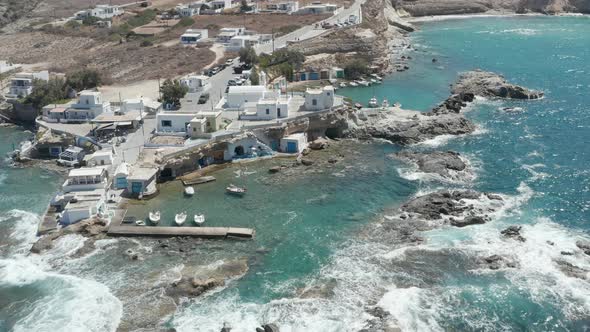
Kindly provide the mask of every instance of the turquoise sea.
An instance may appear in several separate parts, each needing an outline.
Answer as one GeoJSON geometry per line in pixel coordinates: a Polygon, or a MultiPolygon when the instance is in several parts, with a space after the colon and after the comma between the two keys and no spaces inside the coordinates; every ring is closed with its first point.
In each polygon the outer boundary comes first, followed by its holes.
{"type": "MultiPolygon", "coordinates": [[[[194,198],[184,198],[179,182],[163,184],[159,197],[129,209],[135,216],[144,217],[150,209],[160,208],[167,223],[179,209],[207,214],[207,224],[255,227],[255,241],[201,241],[186,244],[181,253],[162,249],[156,240],[116,239],[99,240],[90,256],[77,255],[85,240],[73,234],[58,240],[54,248],[41,255],[28,254],[39,216],[62,180],[59,175],[36,168],[12,168],[7,160],[0,160],[0,331],[102,331],[152,329],[156,325],[181,331],[219,331],[225,322],[233,327],[232,331],[252,331],[262,323],[277,322],[283,331],[358,331],[365,328],[379,331],[385,322],[404,331],[480,330],[582,331],[590,328],[590,285],[586,280],[566,275],[556,262],[561,261],[590,271],[590,258],[576,248],[576,240],[590,238],[590,148],[590,17],[519,17],[454,20],[425,23],[412,35],[411,70],[393,75],[376,87],[339,90],[363,103],[373,96],[401,102],[405,108],[427,111],[448,96],[448,87],[461,71],[478,68],[502,73],[509,81],[546,92],[545,98],[537,101],[506,101],[477,99],[466,114],[480,127],[476,134],[460,137],[442,137],[409,148],[419,150],[456,150],[468,159],[474,171],[473,178],[450,182],[416,172],[412,167],[386,157],[401,148],[386,143],[341,143],[339,162],[331,166],[292,168],[276,175],[268,175],[267,168],[290,160],[271,160],[232,166],[215,173],[218,181],[198,187],[194,198]],[[392,209],[411,197],[440,188],[467,188],[502,194],[508,204],[486,224],[458,229],[446,226],[418,233],[425,241],[410,246],[378,223],[393,213],[392,209]],[[243,278],[229,281],[221,290],[174,306],[161,289],[178,277],[184,268],[208,269],[235,258],[246,258],[250,269],[243,278]],[[494,270],[477,268],[472,261],[496,253],[517,262],[517,268],[494,270]],[[523,225],[524,243],[501,238],[500,230],[514,224],[523,225]],[[223,187],[230,182],[248,185],[248,195],[241,199],[224,195],[223,187]],[[325,296],[298,297],[301,289],[317,286],[325,296]],[[388,313],[381,322],[367,312],[376,305],[388,313]],[[140,253],[143,261],[131,261],[123,254],[128,248],[140,253]],[[516,112],[502,111],[503,106],[517,108],[516,112]]],[[[0,155],[31,135],[19,128],[0,128],[0,155]]]]}

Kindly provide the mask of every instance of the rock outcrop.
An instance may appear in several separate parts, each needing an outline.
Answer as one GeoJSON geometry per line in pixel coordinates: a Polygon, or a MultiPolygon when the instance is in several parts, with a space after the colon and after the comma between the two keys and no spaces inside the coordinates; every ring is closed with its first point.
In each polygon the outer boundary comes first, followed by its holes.
{"type": "Polygon", "coordinates": [[[467,165],[461,158],[459,153],[451,151],[443,152],[435,152],[425,153],[406,151],[393,154],[393,157],[404,160],[408,160],[416,163],[421,172],[438,174],[443,177],[450,177],[449,171],[465,171],[467,165]]]}
{"type": "Polygon", "coordinates": [[[442,190],[414,198],[402,205],[400,209],[407,214],[415,214],[424,219],[431,220],[441,219],[448,215],[450,224],[459,227],[463,227],[468,225],[485,223],[488,218],[486,214],[496,210],[498,206],[490,204],[486,207],[477,207],[472,204],[467,204],[465,200],[476,200],[481,201],[486,200],[491,202],[498,199],[491,198],[492,194],[482,193],[472,190],[442,190]]]}
{"type": "Polygon", "coordinates": [[[528,89],[524,87],[508,83],[504,77],[498,74],[479,70],[475,70],[461,74],[459,79],[452,87],[451,92],[455,95],[464,94],[462,95],[471,94],[486,97],[495,97],[515,99],[538,99],[544,96],[543,92],[528,89]]]}
{"type": "Polygon", "coordinates": [[[35,242],[30,250],[33,253],[39,253],[45,250],[51,249],[53,246],[53,241],[64,235],[77,233],[87,237],[95,237],[102,234],[105,234],[107,230],[107,225],[105,220],[94,218],[92,219],[84,220],[60,229],[60,230],[43,236],[35,242]]]}
{"type": "Polygon", "coordinates": [[[519,226],[513,225],[501,231],[501,234],[505,237],[513,239],[521,242],[525,242],[526,240],[521,234],[520,232],[523,226],[519,226]]]}

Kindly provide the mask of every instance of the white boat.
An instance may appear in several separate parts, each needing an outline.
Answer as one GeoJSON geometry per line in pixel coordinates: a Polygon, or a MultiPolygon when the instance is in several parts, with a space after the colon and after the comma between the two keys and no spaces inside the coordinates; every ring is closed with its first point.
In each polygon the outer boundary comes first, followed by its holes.
{"type": "Polygon", "coordinates": [[[158,224],[161,218],[160,211],[151,211],[149,214],[149,218],[150,222],[154,224],[158,224]]]}
{"type": "Polygon", "coordinates": [[[339,85],[341,88],[345,88],[347,85],[345,82],[341,82],[339,85]]]}
{"type": "Polygon", "coordinates": [[[145,221],[141,220],[136,220],[135,224],[138,226],[144,226],[146,225],[145,221]]]}
{"type": "Polygon", "coordinates": [[[193,187],[191,186],[189,186],[184,189],[184,194],[187,196],[193,196],[195,193],[195,191],[193,187]]]}
{"type": "Polygon", "coordinates": [[[371,76],[380,81],[382,81],[382,77],[378,76],[380,75],[375,74],[371,74],[371,76]]]}
{"type": "Polygon", "coordinates": [[[379,106],[378,101],[376,97],[372,97],[374,98],[371,98],[368,104],[368,106],[371,108],[375,108],[379,106]]]}
{"type": "Polygon", "coordinates": [[[226,188],[226,192],[229,194],[241,196],[245,194],[247,190],[246,188],[239,187],[232,184],[231,184],[227,187],[226,188]]]}
{"type": "Polygon", "coordinates": [[[382,83],[378,80],[373,78],[374,79],[369,80],[374,84],[377,84],[382,83]]]}
{"type": "Polygon", "coordinates": [[[357,80],[356,83],[360,84],[358,85],[369,86],[370,84],[370,82],[363,80],[357,80]]]}
{"type": "Polygon", "coordinates": [[[358,83],[354,82],[350,82],[349,85],[353,87],[357,87],[358,85],[358,83]]]}
{"type": "Polygon", "coordinates": [[[186,221],[187,215],[186,211],[180,213],[175,215],[175,221],[178,226],[181,226],[186,221]]]}
{"type": "Polygon", "coordinates": [[[205,216],[202,214],[195,214],[194,217],[194,221],[196,225],[202,225],[205,221],[205,216]]]}
{"type": "Polygon", "coordinates": [[[388,100],[386,99],[384,99],[382,103],[382,107],[384,108],[388,108],[390,106],[388,100]]]}
{"type": "Polygon", "coordinates": [[[401,106],[401,103],[397,102],[394,104],[394,107],[399,108],[401,108],[402,104],[401,106]]]}

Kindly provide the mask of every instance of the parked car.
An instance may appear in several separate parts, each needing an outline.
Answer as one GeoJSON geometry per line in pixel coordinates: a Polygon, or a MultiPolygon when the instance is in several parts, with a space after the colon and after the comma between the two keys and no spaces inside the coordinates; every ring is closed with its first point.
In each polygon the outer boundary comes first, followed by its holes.
{"type": "Polygon", "coordinates": [[[204,93],[199,97],[198,104],[204,104],[208,101],[210,96],[209,93],[204,93]]]}
{"type": "Polygon", "coordinates": [[[230,80],[227,82],[227,86],[235,86],[239,84],[234,80],[232,80],[234,79],[230,80]]]}
{"type": "Polygon", "coordinates": [[[242,73],[244,69],[240,66],[234,66],[233,68],[234,74],[240,74],[242,73]]]}

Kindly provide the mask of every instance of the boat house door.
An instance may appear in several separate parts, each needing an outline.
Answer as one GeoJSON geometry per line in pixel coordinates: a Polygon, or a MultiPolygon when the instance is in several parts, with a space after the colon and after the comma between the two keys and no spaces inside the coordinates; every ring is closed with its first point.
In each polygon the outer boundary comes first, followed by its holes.
{"type": "Polygon", "coordinates": [[[295,142],[287,142],[287,152],[290,153],[296,153],[298,152],[297,147],[297,143],[295,142]]]}

